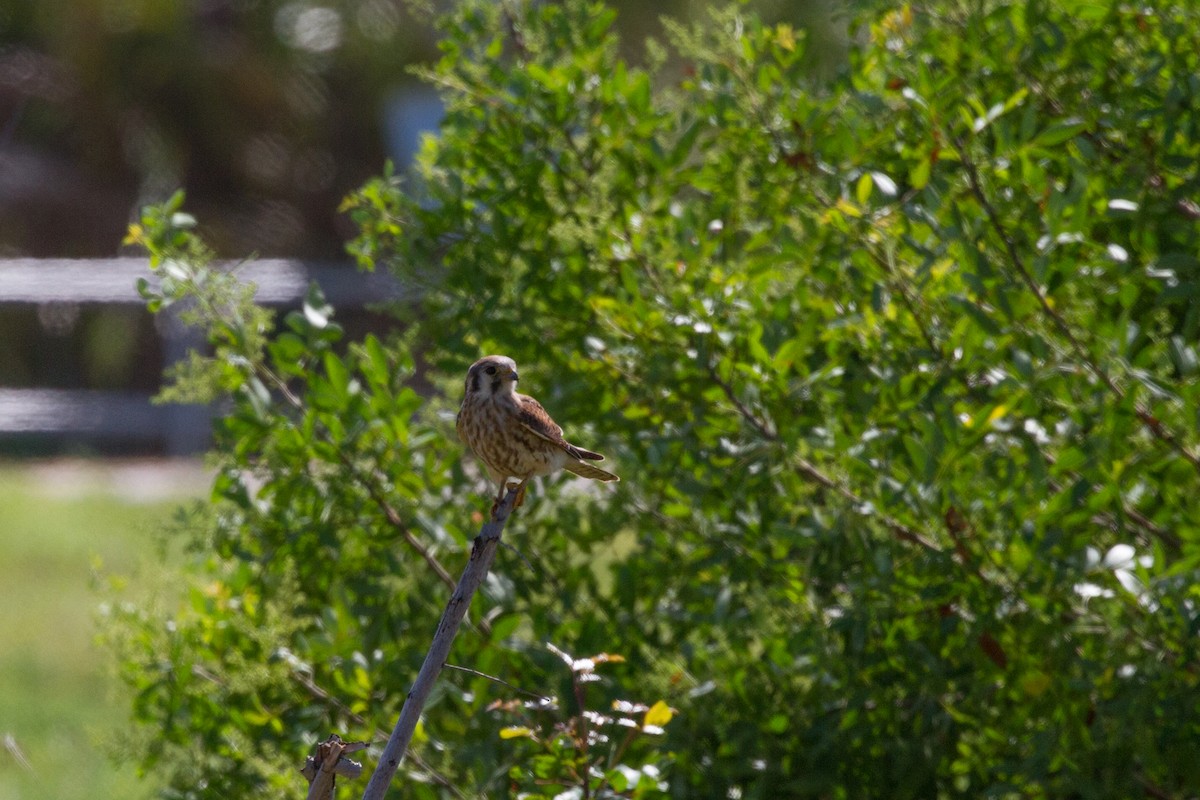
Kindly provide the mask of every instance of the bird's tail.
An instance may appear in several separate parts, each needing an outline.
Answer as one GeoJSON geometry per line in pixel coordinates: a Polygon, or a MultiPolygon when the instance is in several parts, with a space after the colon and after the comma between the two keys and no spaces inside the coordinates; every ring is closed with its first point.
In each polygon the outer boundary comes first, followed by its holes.
{"type": "Polygon", "coordinates": [[[619,481],[620,479],[617,475],[581,461],[569,462],[563,468],[579,476],[592,479],[606,482],[619,481]]]}
{"type": "Polygon", "coordinates": [[[566,443],[566,449],[569,455],[580,460],[589,460],[602,461],[606,459],[603,455],[566,443]]]}

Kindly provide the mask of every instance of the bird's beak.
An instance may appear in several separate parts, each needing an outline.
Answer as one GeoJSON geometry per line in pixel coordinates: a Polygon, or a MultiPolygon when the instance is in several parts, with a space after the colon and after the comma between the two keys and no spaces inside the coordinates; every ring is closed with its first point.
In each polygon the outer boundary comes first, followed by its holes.
{"type": "Polygon", "coordinates": [[[514,382],[518,382],[519,378],[517,371],[514,369],[509,369],[501,374],[501,379],[510,379],[514,382]]]}

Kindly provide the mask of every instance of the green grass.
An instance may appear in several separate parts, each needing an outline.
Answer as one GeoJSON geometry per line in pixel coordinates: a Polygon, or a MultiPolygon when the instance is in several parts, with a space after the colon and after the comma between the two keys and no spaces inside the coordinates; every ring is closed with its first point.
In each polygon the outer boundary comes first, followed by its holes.
{"type": "Polygon", "coordinates": [[[150,787],[137,779],[133,764],[115,765],[105,754],[128,726],[128,702],[118,687],[106,676],[106,654],[95,645],[97,607],[103,598],[92,581],[98,564],[102,573],[130,573],[137,565],[153,565],[158,534],[181,501],[197,493],[197,487],[181,488],[178,500],[159,499],[147,502],[124,499],[104,483],[106,464],[99,462],[63,473],[9,464],[0,467],[0,800],[110,798],[134,800],[151,796],[150,787]],[[29,765],[23,767],[3,742],[10,735],[29,765]]]}

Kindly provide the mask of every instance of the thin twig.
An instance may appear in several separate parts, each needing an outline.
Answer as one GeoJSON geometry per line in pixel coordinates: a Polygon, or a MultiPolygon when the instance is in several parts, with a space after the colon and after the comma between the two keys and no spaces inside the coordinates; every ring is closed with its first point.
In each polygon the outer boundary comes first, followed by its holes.
{"type": "MultiPolygon", "coordinates": [[[[802,458],[796,458],[796,471],[803,477],[827,489],[834,491],[860,509],[864,509],[868,506],[865,501],[849,489],[822,472],[813,464],[802,458]]],[[[766,439],[773,442],[778,442],[778,433],[755,415],[736,395],[731,386],[720,377],[714,366],[710,364],[708,368],[711,378],[723,391],[742,417],[766,439]]],[[[935,553],[941,552],[937,546],[911,528],[886,514],[872,510],[865,513],[883,523],[894,535],[903,540],[918,545],[935,553]]]]}
{"type": "Polygon", "coordinates": [[[376,481],[371,480],[361,474],[346,454],[339,449],[339,459],[355,476],[371,498],[383,513],[388,521],[401,535],[407,544],[425,560],[427,564],[444,584],[453,589],[456,585],[454,579],[428,548],[423,545],[412,533],[398,512],[387,500],[376,481]]]}
{"type": "Polygon", "coordinates": [[[1137,782],[1148,795],[1156,800],[1175,800],[1175,797],[1167,791],[1150,780],[1144,774],[1140,772],[1134,776],[1137,782]]]}
{"type": "MultiPolygon", "coordinates": [[[[1004,225],[996,209],[984,191],[977,166],[967,153],[961,139],[954,138],[953,145],[965,170],[971,193],[982,208],[992,229],[1001,241],[1010,262],[1028,289],[1034,296],[1043,312],[1067,342],[1075,356],[1091,373],[1097,377],[1114,397],[1123,402],[1127,394],[1085,349],[1063,316],[1055,310],[1027,267],[1015,242],[1004,225]]],[[[1136,415],[1155,438],[1169,447],[1200,471],[1200,457],[1193,453],[1145,406],[1139,402],[1135,408],[1136,415]]]]}
{"type": "MultiPolygon", "coordinates": [[[[1158,540],[1171,551],[1177,554],[1182,546],[1182,540],[1173,532],[1165,529],[1134,508],[1122,498],[1120,511],[1150,537],[1158,540]]],[[[1120,533],[1123,527],[1111,512],[1098,512],[1091,517],[1093,523],[1107,528],[1114,533],[1120,533]]],[[[1057,481],[1052,479],[1048,481],[1049,488],[1056,494],[1063,492],[1065,488],[1057,481]]],[[[1054,467],[1056,459],[1048,453],[1042,453],[1048,464],[1054,467]]],[[[1078,473],[1068,472],[1068,476],[1074,479],[1079,479],[1078,473]]]]}
{"type": "Polygon", "coordinates": [[[604,791],[607,786],[609,773],[610,775],[614,766],[621,763],[625,753],[631,743],[642,730],[639,728],[632,728],[618,747],[610,756],[607,762],[607,767],[596,789],[596,794],[600,797],[604,796],[604,791]]]}
{"type": "Polygon", "coordinates": [[[584,686],[580,680],[578,672],[572,670],[572,681],[574,692],[579,710],[578,720],[579,728],[579,734],[576,740],[580,753],[579,762],[584,765],[584,773],[581,782],[583,800],[590,800],[591,792],[589,753],[589,740],[590,736],[586,711],[586,699],[584,686]]]}
{"type": "MultiPolygon", "coordinates": [[[[865,248],[870,257],[889,277],[895,281],[905,304],[931,350],[939,360],[945,362],[945,356],[935,341],[918,313],[913,300],[903,285],[896,278],[894,269],[884,256],[878,253],[867,243],[865,248]]],[[[1122,511],[1132,521],[1153,537],[1158,539],[1173,550],[1178,551],[1181,545],[1179,538],[1174,534],[1162,528],[1122,500],[1122,511]]],[[[1093,522],[1104,525],[1115,531],[1119,529],[1118,523],[1109,514],[1098,514],[1093,517],[1093,522]]],[[[961,381],[968,392],[972,388],[959,372],[950,365],[952,374],[961,381]]],[[[1055,457],[1037,447],[1038,452],[1052,466],[1055,462],[1055,457]]],[[[1049,481],[1049,488],[1056,494],[1063,492],[1063,487],[1055,481],[1049,481]]]]}
{"type": "Polygon", "coordinates": [[[803,477],[838,494],[862,511],[866,516],[876,519],[891,531],[897,538],[920,546],[935,554],[943,552],[936,545],[913,529],[887,514],[874,510],[862,510],[867,508],[867,502],[853,492],[822,472],[814,465],[805,459],[797,457],[795,461],[796,471],[803,477]]]}
{"type": "MultiPolygon", "coordinates": [[[[1044,312],[1049,314],[1058,329],[1065,333],[1077,356],[1082,359],[1088,369],[1099,376],[1109,390],[1120,399],[1125,395],[1109,377],[1087,354],[1073,334],[1064,318],[1054,310],[1033,280],[1015,244],[1007,233],[995,209],[983,191],[976,165],[966,154],[961,142],[956,140],[954,145],[965,168],[972,193],[987,214],[990,224],[1002,240],[1009,258],[1027,286],[1035,295],[1044,312]]],[[[940,360],[945,361],[945,357],[933,336],[917,312],[915,300],[896,278],[894,270],[889,261],[866,242],[866,251],[870,258],[896,283],[901,295],[925,341],[940,360]]],[[[1172,433],[1143,406],[1139,405],[1136,410],[1139,420],[1149,427],[1155,436],[1166,443],[1200,470],[1200,459],[1185,448],[1172,433]]],[[[1162,528],[1132,507],[1124,505],[1123,510],[1130,520],[1172,549],[1178,550],[1180,543],[1176,535],[1162,528]]],[[[787,156],[788,152],[777,130],[764,118],[762,122],[770,134],[780,156],[787,156]]],[[[833,203],[814,186],[809,186],[804,189],[815,196],[822,205],[832,207],[833,203]]],[[[763,432],[758,420],[752,415],[743,413],[744,417],[763,432]]],[[[722,386],[730,400],[735,401],[727,387],[722,386]]],[[[1107,524],[1115,529],[1116,522],[1109,517],[1107,524]]],[[[1057,494],[1062,488],[1052,483],[1051,487],[1057,494]]],[[[1053,464],[1053,458],[1043,452],[1044,456],[1053,464]]],[[[901,206],[906,198],[901,198],[901,206]]]]}
{"type": "Polygon", "coordinates": [[[543,703],[543,704],[553,702],[553,698],[520,688],[497,677],[477,670],[448,663],[444,663],[444,668],[469,674],[479,677],[504,686],[518,693],[535,699],[543,703]]]}
{"type": "Polygon", "coordinates": [[[518,56],[521,61],[527,61],[529,57],[529,53],[522,33],[511,3],[506,2],[502,4],[505,26],[509,37],[518,56]]]}
{"type": "Polygon", "coordinates": [[[766,422],[760,419],[738,398],[731,385],[721,377],[714,364],[708,364],[708,371],[711,378],[722,390],[726,397],[736,408],[742,417],[749,423],[766,439],[770,441],[778,441],[778,434],[766,422]]]}
{"type": "MultiPolygon", "coordinates": [[[[455,584],[453,578],[430,551],[415,537],[404,523],[399,514],[387,501],[376,482],[363,476],[337,442],[330,436],[328,441],[335,446],[341,463],[351,471],[392,525],[402,536],[407,544],[422,557],[442,582],[452,589],[455,584]]],[[[276,387],[288,403],[297,411],[303,413],[304,409],[303,400],[291,391],[284,380],[262,362],[255,362],[252,367],[258,374],[276,387]]]]}
{"type": "Polygon", "coordinates": [[[961,140],[953,139],[953,145],[965,170],[971,192],[984,211],[990,225],[1001,241],[1012,265],[1025,285],[1034,296],[1042,310],[1066,340],[1077,358],[1118,397],[1123,397],[1124,393],[1106,372],[1095,363],[1062,315],[1055,310],[1027,267],[1013,239],[1009,234],[992,203],[983,190],[977,167],[967,154],[961,140]]]}
{"type": "Polygon", "coordinates": [[[916,299],[912,297],[903,281],[898,278],[891,262],[876,250],[869,241],[864,243],[864,248],[869,257],[882,269],[889,279],[890,283],[895,286],[904,304],[930,350],[940,361],[945,361],[945,356],[940,346],[936,341],[923,318],[918,312],[916,299]]]}

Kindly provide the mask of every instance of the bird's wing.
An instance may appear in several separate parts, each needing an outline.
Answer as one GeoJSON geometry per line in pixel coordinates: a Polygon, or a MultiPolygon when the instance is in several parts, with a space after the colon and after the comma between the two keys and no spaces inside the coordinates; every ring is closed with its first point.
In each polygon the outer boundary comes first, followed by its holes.
{"type": "Polygon", "coordinates": [[[519,421],[521,425],[538,437],[561,447],[568,445],[563,436],[562,428],[555,423],[539,402],[532,398],[524,395],[518,395],[519,421]]]}
{"type": "Polygon", "coordinates": [[[466,436],[465,429],[462,418],[463,414],[461,406],[456,418],[456,430],[458,437],[463,444],[469,447],[470,446],[466,436]]]}
{"type": "Polygon", "coordinates": [[[525,395],[518,395],[519,411],[518,421],[524,428],[538,437],[562,449],[575,459],[603,460],[602,456],[579,448],[566,441],[563,436],[562,428],[555,423],[538,401],[525,395]]]}

